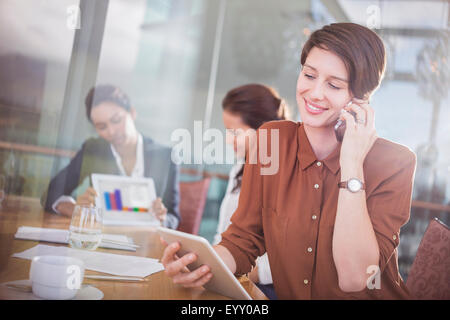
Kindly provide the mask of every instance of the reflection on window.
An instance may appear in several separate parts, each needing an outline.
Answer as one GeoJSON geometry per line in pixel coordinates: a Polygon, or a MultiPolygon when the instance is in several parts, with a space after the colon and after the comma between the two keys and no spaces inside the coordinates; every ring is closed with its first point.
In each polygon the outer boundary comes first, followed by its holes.
{"type": "Polygon", "coordinates": [[[78,5],[78,1],[70,0],[35,1],[17,0],[0,1],[0,19],[6,28],[0,28],[0,110],[0,161],[2,173],[7,176],[6,187],[9,193],[21,194],[31,196],[39,196],[42,191],[41,186],[48,182],[53,160],[53,150],[49,149],[56,141],[59,113],[62,107],[68,70],[75,30],[67,27],[68,7],[78,5]]]}

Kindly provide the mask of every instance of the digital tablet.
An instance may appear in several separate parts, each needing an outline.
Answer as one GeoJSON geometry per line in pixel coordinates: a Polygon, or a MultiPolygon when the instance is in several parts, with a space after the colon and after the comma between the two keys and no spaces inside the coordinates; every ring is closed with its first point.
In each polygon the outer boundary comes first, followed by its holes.
{"type": "Polygon", "coordinates": [[[208,265],[210,268],[213,275],[212,279],[203,287],[209,290],[234,299],[243,300],[253,300],[247,292],[242,286],[238,280],[228,268],[210,244],[205,238],[198,236],[174,230],[162,227],[158,227],[157,230],[160,236],[169,244],[177,241],[182,245],[177,255],[181,256],[191,252],[197,254],[197,260],[187,266],[191,271],[202,265],[208,265]]]}
{"type": "Polygon", "coordinates": [[[103,209],[103,224],[108,225],[133,225],[160,226],[160,222],[149,209],[152,203],[156,198],[155,188],[153,179],[149,178],[141,178],[104,174],[91,174],[93,187],[96,191],[98,195],[96,199],[96,206],[103,209]]]}

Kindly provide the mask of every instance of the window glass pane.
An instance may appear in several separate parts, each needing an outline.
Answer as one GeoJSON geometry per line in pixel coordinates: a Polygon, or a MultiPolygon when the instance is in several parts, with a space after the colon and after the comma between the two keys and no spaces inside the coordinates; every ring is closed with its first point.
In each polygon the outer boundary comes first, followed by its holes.
{"type": "Polygon", "coordinates": [[[137,114],[136,124],[140,132],[162,143],[170,144],[171,133],[177,128],[190,126],[193,112],[192,99],[197,86],[197,79],[199,75],[198,65],[201,55],[205,1],[201,0],[120,1],[122,0],[110,1],[105,28],[97,80],[98,84],[108,83],[119,86],[128,94],[137,114]]]}
{"type": "MultiPolygon", "coordinates": [[[[177,129],[188,129],[194,142],[194,121],[202,121],[201,125],[224,131],[221,101],[231,88],[250,83],[260,83],[274,87],[289,104],[292,120],[300,122],[295,95],[301,49],[311,32],[329,23],[349,21],[365,25],[378,21],[377,32],[385,41],[388,62],[385,79],[372,98],[371,105],[375,110],[378,135],[405,145],[418,153],[419,162],[432,154],[434,162],[425,169],[418,166],[415,183],[425,189],[415,189],[414,197],[446,204],[450,202],[450,113],[448,91],[448,50],[418,66],[418,59],[424,51],[429,59],[436,51],[436,39],[441,35],[448,45],[448,1],[367,1],[345,0],[330,1],[218,0],[112,0],[108,1],[44,0],[2,0],[0,4],[0,19],[7,28],[0,28],[0,172],[10,177],[9,192],[38,198],[45,190],[51,177],[67,164],[85,140],[98,134],[86,117],[84,99],[90,87],[96,84],[111,84],[123,88],[137,112],[136,125],[142,134],[166,145],[175,145],[170,136],[177,129]],[[78,25],[78,5],[100,10],[89,20],[90,9],[80,15],[90,23],[78,25]],[[437,197],[431,197],[432,181],[437,181],[437,197]],[[423,146],[435,145],[437,153],[429,152],[423,146]],[[437,81],[433,69],[443,75],[442,81],[437,81]],[[98,19],[102,13],[106,19],[98,19]]],[[[182,180],[199,179],[197,172],[203,170],[216,175],[210,186],[201,232],[210,239],[215,230],[219,207],[225,191],[230,164],[202,164],[183,164],[182,180]]],[[[80,190],[88,186],[86,180],[80,190]]],[[[191,152],[197,152],[192,144],[191,152]]]]}
{"type": "Polygon", "coordinates": [[[5,0],[0,2],[0,19],[4,27],[0,28],[0,100],[0,157],[1,171],[9,177],[9,187],[11,192],[28,196],[40,196],[43,187],[48,181],[54,159],[52,149],[56,142],[60,111],[62,107],[76,24],[73,24],[73,10],[78,7],[78,0],[49,0],[43,1],[5,0]]]}

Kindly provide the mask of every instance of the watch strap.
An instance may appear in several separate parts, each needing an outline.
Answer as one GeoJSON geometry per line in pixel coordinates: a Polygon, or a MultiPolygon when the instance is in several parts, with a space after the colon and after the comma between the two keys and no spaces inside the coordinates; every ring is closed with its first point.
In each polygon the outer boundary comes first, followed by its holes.
{"type": "Polygon", "coordinates": [[[341,188],[347,188],[347,185],[348,181],[342,181],[338,183],[338,187],[341,188]]]}

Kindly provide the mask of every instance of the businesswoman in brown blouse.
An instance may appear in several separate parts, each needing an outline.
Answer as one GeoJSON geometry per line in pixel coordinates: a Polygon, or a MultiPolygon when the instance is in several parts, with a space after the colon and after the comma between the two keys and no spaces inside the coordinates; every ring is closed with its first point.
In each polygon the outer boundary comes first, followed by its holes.
{"type": "MultiPolygon", "coordinates": [[[[397,251],[400,229],[409,219],[413,179],[416,162],[415,156],[408,148],[377,136],[374,123],[374,112],[369,103],[370,96],[379,85],[385,69],[385,51],[382,41],[374,32],[360,25],[349,23],[335,23],[315,31],[303,47],[301,58],[302,70],[297,80],[296,97],[302,122],[279,121],[266,123],[258,130],[259,136],[264,129],[269,134],[267,147],[256,142],[257,148],[265,147],[279,154],[279,168],[275,174],[262,174],[263,164],[246,162],[238,208],[231,219],[232,223],[222,235],[222,241],[214,248],[236,276],[249,272],[256,258],[267,252],[276,293],[279,299],[409,299],[409,294],[398,272],[397,251]],[[338,120],[345,120],[347,126],[341,142],[334,129],[338,120]],[[275,131],[280,135],[277,143],[270,143],[275,131]]],[[[200,287],[213,277],[207,265],[191,271],[186,267],[198,257],[193,253],[178,258],[176,254],[180,245],[174,242],[165,249],[162,260],[166,273],[173,281],[186,287],[200,287]]]]}

